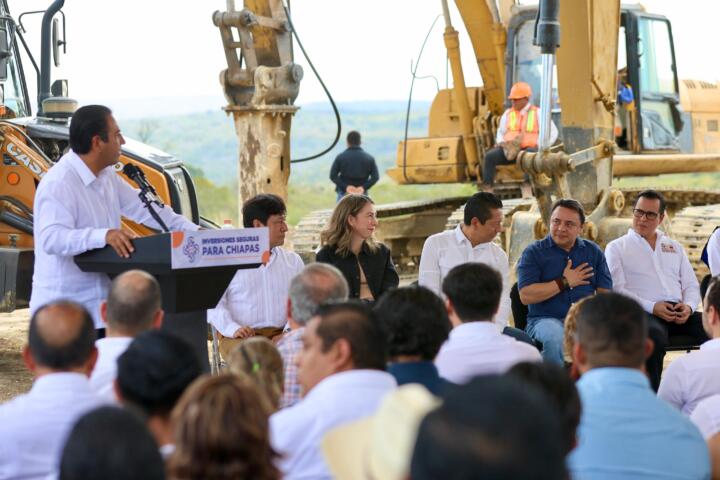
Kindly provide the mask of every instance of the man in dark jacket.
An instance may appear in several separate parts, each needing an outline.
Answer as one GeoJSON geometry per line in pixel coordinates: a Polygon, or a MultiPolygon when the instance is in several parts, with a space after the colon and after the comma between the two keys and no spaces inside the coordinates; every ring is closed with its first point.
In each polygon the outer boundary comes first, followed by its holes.
{"type": "Polygon", "coordinates": [[[367,191],[378,181],[379,177],[377,166],[373,157],[366,152],[360,147],[361,141],[360,133],[356,131],[350,131],[347,136],[347,149],[342,153],[336,157],[331,168],[330,177],[331,181],[336,184],[337,202],[348,193],[354,193],[367,194],[367,191]]]}

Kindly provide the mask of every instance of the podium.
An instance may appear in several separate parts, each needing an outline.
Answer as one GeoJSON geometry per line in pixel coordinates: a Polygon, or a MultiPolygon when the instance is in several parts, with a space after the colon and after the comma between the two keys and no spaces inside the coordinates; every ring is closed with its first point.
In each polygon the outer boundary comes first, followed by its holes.
{"type": "Polygon", "coordinates": [[[171,232],[133,239],[134,251],[129,258],[122,258],[110,246],[85,252],[73,258],[81,271],[105,273],[112,278],[126,271],[136,269],[146,271],[156,278],[160,286],[162,297],[162,305],[165,315],[162,328],[178,335],[193,346],[205,371],[209,371],[207,343],[207,328],[206,309],[215,308],[238,269],[258,268],[269,255],[267,228],[227,230],[209,230],[193,232],[171,232]]]}

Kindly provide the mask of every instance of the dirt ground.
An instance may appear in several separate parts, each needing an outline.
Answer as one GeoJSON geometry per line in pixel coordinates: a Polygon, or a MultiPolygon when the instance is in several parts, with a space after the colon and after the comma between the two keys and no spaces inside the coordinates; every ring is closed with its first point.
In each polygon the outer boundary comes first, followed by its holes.
{"type": "Polygon", "coordinates": [[[32,376],[25,367],[21,357],[21,351],[26,342],[29,322],[29,312],[26,308],[12,313],[0,313],[0,403],[28,390],[32,382],[32,376]]]}

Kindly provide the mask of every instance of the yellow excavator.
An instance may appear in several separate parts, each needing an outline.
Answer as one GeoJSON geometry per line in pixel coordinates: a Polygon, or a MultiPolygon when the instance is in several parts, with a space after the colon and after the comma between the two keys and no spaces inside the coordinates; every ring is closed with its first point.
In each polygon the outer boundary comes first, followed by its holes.
{"type": "MultiPolygon", "coordinates": [[[[65,152],[69,147],[69,120],[77,106],[77,102],[67,97],[68,85],[66,80],[58,80],[51,84],[51,57],[59,64],[60,49],[64,44],[64,26],[58,23],[64,0],[55,0],[45,11],[24,13],[16,17],[11,16],[6,0],[0,0],[0,154],[2,158],[0,165],[0,311],[9,312],[28,305],[30,297],[34,259],[33,248],[33,201],[38,184],[42,177],[65,152]],[[41,34],[42,39],[40,66],[36,61],[24,38],[26,32],[22,25],[23,16],[36,13],[43,14],[41,34]],[[20,48],[24,48],[38,77],[37,109],[34,116],[20,54],[20,48]]],[[[164,203],[196,223],[204,224],[200,217],[193,182],[182,161],[164,152],[127,138],[117,168],[119,174],[124,164],[132,163],[141,169],[164,203]]],[[[140,236],[153,233],[147,228],[124,219],[123,224],[140,236]]]]}
{"type": "MultiPolygon", "coordinates": [[[[589,214],[584,235],[602,245],[624,233],[630,224],[629,209],[637,190],[613,188],[612,179],[623,176],[653,176],[664,173],[716,171],[720,170],[720,91],[717,84],[691,80],[678,81],[671,25],[667,18],[649,13],[640,6],[621,6],[619,0],[577,0],[561,2],[542,0],[539,5],[521,6],[510,0],[455,0],[472,45],[483,82],[481,87],[466,87],[460,60],[458,34],[451,22],[447,0],[441,0],[446,29],[444,35],[454,86],[438,93],[430,108],[428,136],[399,142],[396,166],[387,173],[400,184],[481,182],[484,153],[492,147],[511,84],[521,80],[530,84],[544,114],[540,124],[540,151],[520,153],[514,165],[499,167],[497,192],[505,199],[507,231],[500,239],[513,263],[528,243],[546,234],[552,200],[568,196],[579,200],[589,214]],[[616,104],[619,81],[633,90],[633,109],[616,104]],[[519,199],[519,185],[527,174],[532,185],[534,199],[519,199]],[[560,127],[560,143],[548,145],[550,118],[560,127]]],[[[240,143],[240,200],[259,191],[272,191],[286,197],[290,170],[288,137],[302,70],[292,62],[292,22],[281,0],[245,0],[243,10],[235,10],[234,1],[228,0],[228,11],[215,13],[214,22],[221,30],[229,68],[220,74],[240,143]]],[[[433,201],[379,205],[380,239],[390,246],[399,269],[411,272],[416,267],[424,239],[459,220],[456,212],[466,199],[449,198],[433,201]]],[[[700,275],[699,252],[720,216],[720,208],[696,206],[720,203],[720,192],[686,189],[664,190],[673,222],[665,227],[684,244],[700,275]]],[[[320,211],[301,219],[294,236],[295,249],[309,260],[318,246],[318,233],[329,217],[329,211],[320,211]]]]}

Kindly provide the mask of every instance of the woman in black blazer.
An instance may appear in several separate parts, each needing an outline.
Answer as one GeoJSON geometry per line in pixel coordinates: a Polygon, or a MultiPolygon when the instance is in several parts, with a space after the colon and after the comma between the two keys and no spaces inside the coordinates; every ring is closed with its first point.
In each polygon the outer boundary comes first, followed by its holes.
{"type": "Polygon", "coordinates": [[[385,291],[398,286],[399,278],[391,258],[390,250],[384,245],[374,240],[373,235],[378,223],[373,202],[368,196],[352,194],[344,197],[336,205],[327,228],[321,234],[322,248],[317,252],[316,261],[332,264],[342,272],[349,285],[350,297],[370,302],[378,300],[385,291]]]}

